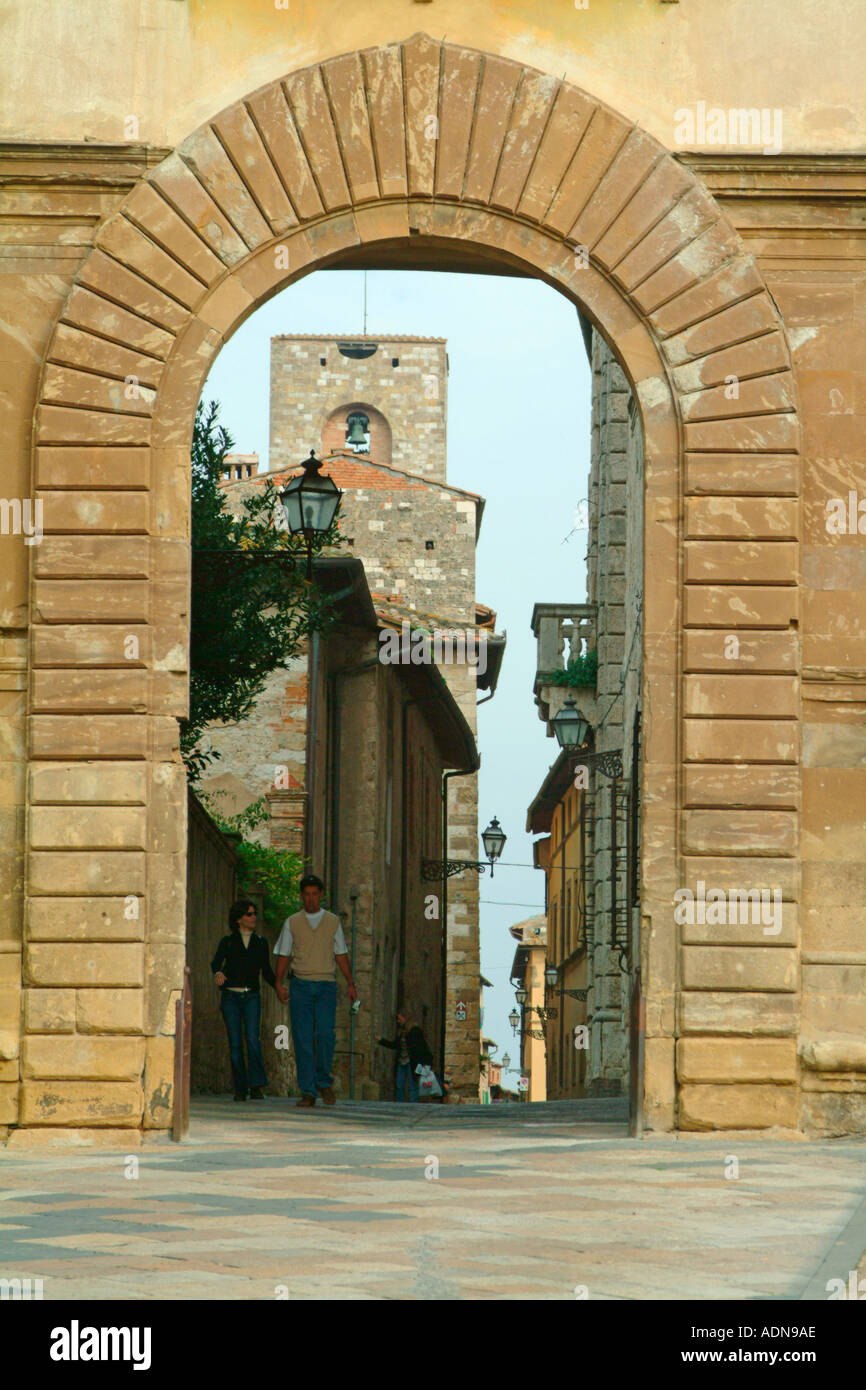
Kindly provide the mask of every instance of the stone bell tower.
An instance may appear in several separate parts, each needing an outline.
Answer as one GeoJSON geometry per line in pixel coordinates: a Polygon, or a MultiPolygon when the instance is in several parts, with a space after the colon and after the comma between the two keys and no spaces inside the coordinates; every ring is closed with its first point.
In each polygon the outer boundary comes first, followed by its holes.
{"type": "Polygon", "coordinates": [[[313,449],[324,454],[348,447],[383,464],[444,483],[446,479],[446,412],[448,362],[445,339],[404,336],[343,338],[280,334],[271,340],[270,413],[270,471],[297,466],[313,449]]]}

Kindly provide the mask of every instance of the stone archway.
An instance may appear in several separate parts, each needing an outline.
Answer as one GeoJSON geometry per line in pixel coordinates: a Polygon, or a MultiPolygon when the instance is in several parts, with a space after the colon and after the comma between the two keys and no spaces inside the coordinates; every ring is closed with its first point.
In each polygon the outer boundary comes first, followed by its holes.
{"type": "Polygon", "coordinates": [[[798,963],[793,915],[781,939],[713,942],[706,928],[678,941],[671,897],[712,859],[718,881],[759,881],[769,855],[784,872],[785,899],[796,900],[797,811],[743,808],[741,788],[752,764],[791,763],[798,677],[770,653],[729,675],[715,653],[720,630],[753,645],[755,629],[786,630],[797,583],[797,417],[789,354],[778,312],[751,257],[711,196],[659,143],[580,90],[517,63],[417,36],[404,43],[346,55],[293,74],[222,111],[149,174],[102,227],[72,289],[46,353],[34,437],[35,494],[43,499],[45,539],[33,556],[27,977],[47,1009],[52,993],[90,986],[104,994],[73,1064],[51,1071],[53,1039],[25,1032],[25,1068],[20,1123],[136,1125],[171,1068],[172,1044],[163,1027],[183,972],[186,782],[177,755],[177,717],[184,714],[187,688],[188,452],[194,408],[210,364],[223,342],[258,305],[296,277],[374,248],[402,264],[470,257],[530,271],[580,304],[614,349],[640,401],[646,452],[645,718],[643,860],[643,975],[647,998],[646,1123],[665,1130],[677,1125],[677,1038],[690,994],[689,1045],[678,1061],[682,1124],[747,1124],[756,1098],[766,1104],[766,1124],[799,1122],[789,1104],[745,1070],[721,1107],[708,1094],[718,1078],[731,1082],[721,1036],[726,991],[792,989],[798,963]],[[760,671],[790,676],[770,718],[760,671]],[[736,735],[740,767],[719,770],[736,735]],[[731,585],[752,590],[753,603],[730,602],[731,585]],[[138,656],[127,657],[129,635],[138,637],[138,656]]]}

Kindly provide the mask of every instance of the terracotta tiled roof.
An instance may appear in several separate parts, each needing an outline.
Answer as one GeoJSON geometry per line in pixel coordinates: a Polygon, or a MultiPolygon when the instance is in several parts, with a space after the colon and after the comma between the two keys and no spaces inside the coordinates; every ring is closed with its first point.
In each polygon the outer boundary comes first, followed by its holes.
{"type": "MultiPolygon", "coordinates": [[[[324,456],[323,467],[340,487],[367,487],[385,490],[403,489],[408,490],[439,489],[482,504],[484,500],[480,495],[431,478],[399,469],[353,453],[338,451],[324,456]]],[[[221,486],[254,485],[262,486],[269,480],[279,487],[302,471],[303,463],[288,468],[254,475],[249,478],[222,480],[221,486]]]]}
{"type": "Polygon", "coordinates": [[[382,626],[399,630],[403,621],[408,621],[413,629],[437,629],[443,631],[479,629],[485,625],[459,622],[446,619],[440,615],[408,605],[405,601],[383,592],[371,590],[371,596],[378,621],[382,626]]]}

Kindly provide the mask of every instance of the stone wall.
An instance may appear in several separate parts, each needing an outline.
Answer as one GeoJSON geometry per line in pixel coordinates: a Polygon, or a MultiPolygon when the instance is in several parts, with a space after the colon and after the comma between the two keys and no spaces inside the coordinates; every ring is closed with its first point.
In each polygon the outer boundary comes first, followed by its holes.
{"type": "Polygon", "coordinates": [[[592,437],[589,493],[588,598],[596,607],[598,665],[594,751],[623,754],[624,779],[614,782],[597,770],[591,773],[586,794],[589,880],[586,886],[590,991],[588,1001],[591,1036],[588,1091],[596,1094],[628,1089],[628,977],[623,971],[617,944],[624,944],[627,928],[623,912],[626,887],[625,861],[627,818],[624,797],[630,770],[631,734],[640,696],[643,539],[643,484],[640,433],[627,379],[604,340],[592,331],[592,437]],[[612,817],[616,814],[616,863],[612,866],[612,817]],[[616,919],[611,877],[616,872],[616,919]]]}

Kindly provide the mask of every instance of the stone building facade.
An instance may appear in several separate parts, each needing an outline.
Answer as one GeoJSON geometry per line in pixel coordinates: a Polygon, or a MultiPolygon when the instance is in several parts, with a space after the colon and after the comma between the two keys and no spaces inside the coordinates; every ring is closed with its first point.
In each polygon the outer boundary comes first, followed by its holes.
{"type": "Polygon", "coordinates": [[[586,792],[575,788],[570,756],[562,752],[551,767],[527,814],[527,832],[543,835],[533,845],[534,865],[545,873],[546,951],[544,969],[557,968],[557,980],[546,988],[543,1006],[551,1011],[544,1028],[547,1066],[547,1099],[579,1098],[591,1090],[589,1073],[588,984],[589,963],[586,907],[588,866],[584,859],[587,852],[586,792]]]}
{"type": "MultiPolygon", "coordinates": [[[[578,756],[558,758],[529,813],[529,829],[556,828],[556,845],[572,867],[571,880],[556,890],[555,872],[550,879],[552,921],[567,923],[564,930],[549,929],[553,962],[561,968],[561,1007],[571,1023],[587,1022],[590,1035],[584,1082],[587,1094],[627,1094],[630,1083],[629,1048],[640,1046],[637,1035],[630,1037],[630,1018],[640,960],[639,879],[640,778],[639,774],[643,579],[643,447],[637,411],[626,378],[603,338],[583,321],[592,374],[591,443],[587,522],[587,605],[536,605],[532,623],[539,645],[535,687],[540,716],[549,722],[570,696],[591,727],[590,755],[583,764],[578,756]],[[547,683],[545,677],[595,652],[598,670],[591,683],[571,686],[547,683]],[[588,991],[585,1014],[566,1001],[567,986],[588,991]],[[603,754],[618,756],[620,764],[608,764],[603,754]]],[[[554,863],[553,844],[547,852],[554,863]]]]}
{"type": "Polygon", "coordinates": [[[581,308],[613,350],[635,398],[644,444],[640,952],[644,1029],[642,1117],[652,1129],[782,1127],[813,1134],[866,1128],[866,921],[863,532],[862,221],[865,10],[853,0],[766,6],[748,33],[749,63],[712,6],[679,3],[556,9],[436,0],[437,38],[412,32],[416,7],[321,4],[287,24],[285,11],[220,0],[197,10],[177,0],[121,1],[124,63],[100,6],[60,5],[69,22],[49,63],[41,9],[17,0],[8,7],[0,79],[4,256],[0,285],[5,463],[0,564],[0,790],[0,1120],[17,1144],[46,1129],[113,1132],[126,1145],[171,1086],[173,1004],[183,980],[186,793],[176,725],[187,709],[189,553],[188,458],[195,405],[218,350],[261,302],[317,267],[475,270],[540,277],[581,308]],[[782,932],[774,937],[673,921],[674,894],[712,881],[724,892],[766,882],[782,891],[782,932]],[[738,129],[719,145],[680,116],[710,92],[724,114],[748,104],[784,118],[780,146],[768,150],[738,129]],[[23,528],[23,503],[41,503],[40,542],[23,528]],[[844,501],[847,525],[827,525],[844,501]]]}
{"type": "MultiPolygon", "coordinates": [[[[446,483],[447,356],[445,343],[407,337],[345,339],[281,336],[272,339],[270,471],[225,480],[227,503],[237,510],[245,496],[271,482],[279,490],[293,474],[310,446],[325,454],[325,471],[343,492],[340,513],[341,553],[362,562],[382,630],[413,628],[481,634],[491,666],[501,660],[502,646],[475,601],[475,552],[484,499],[446,483]],[[353,415],[370,424],[363,445],[347,444],[353,415]],[[434,404],[425,404],[425,381],[436,386],[434,404]],[[413,467],[397,467],[393,459],[408,461],[413,467]]],[[[251,715],[235,728],[213,727],[205,742],[221,755],[201,784],[235,812],[264,794],[270,815],[256,838],[307,853],[316,864],[318,847],[305,832],[313,779],[309,731],[309,652],[292,660],[290,670],[271,673],[251,715]]],[[[448,915],[447,1000],[442,1008],[438,969],[427,983],[411,979],[417,966],[404,944],[394,991],[386,994],[390,1015],[379,1019],[379,1032],[393,1035],[398,986],[435,1020],[434,1037],[445,1035],[445,1069],[456,1097],[477,1097],[479,1049],[471,1031],[479,1026],[479,917],[477,877],[469,873],[450,883],[442,908],[448,915]],[[458,1017],[457,1003],[465,1004],[465,1017],[458,1017]]],[[[478,858],[477,780],[471,758],[462,777],[442,783],[448,798],[448,858],[478,858]]],[[[478,683],[496,685],[492,673],[460,660],[441,664],[439,670],[474,736],[478,683]]],[[[364,814],[342,839],[342,854],[354,836],[365,841],[364,814]]],[[[416,881],[421,869],[417,854],[405,870],[416,881]]],[[[428,882],[425,892],[438,893],[439,884],[428,882]]],[[[350,910],[342,900],[334,910],[350,910]]]]}
{"type": "Polygon", "coordinates": [[[519,1069],[528,1082],[528,1088],[520,1094],[527,1103],[543,1102],[548,1099],[547,1080],[550,1068],[550,1024],[540,1015],[546,1006],[546,991],[544,975],[547,934],[547,920],[539,914],[511,926],[508,930],[516,943],[510,978],[525,997],[517,1006],[521,1018],[518,1027],[519,1069]]]}

